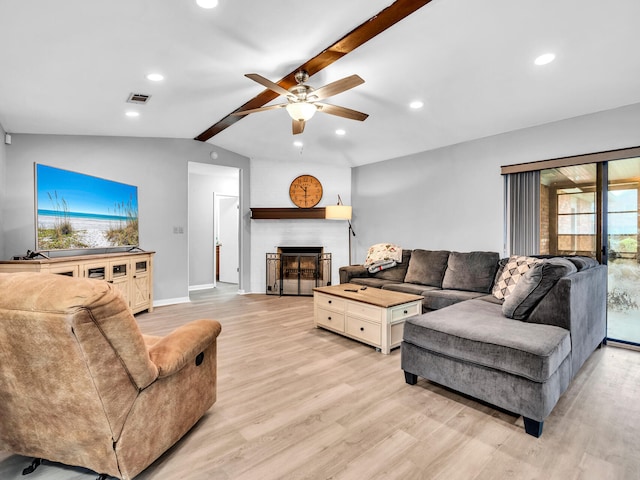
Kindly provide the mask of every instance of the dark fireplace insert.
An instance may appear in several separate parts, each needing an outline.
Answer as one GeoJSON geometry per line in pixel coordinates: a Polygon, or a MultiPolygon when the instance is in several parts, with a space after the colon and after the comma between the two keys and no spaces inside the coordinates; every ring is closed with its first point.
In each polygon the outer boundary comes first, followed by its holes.
{"type": "Polygon", "coordinates": [[[285,247],[278,247],[277,253],[266,253],[266,293],[273,295],[313,295],[313,287],[326,286],[331,284],[331,254],[323,252],[323,247],[300,246],[289,246],[285,247]]]}

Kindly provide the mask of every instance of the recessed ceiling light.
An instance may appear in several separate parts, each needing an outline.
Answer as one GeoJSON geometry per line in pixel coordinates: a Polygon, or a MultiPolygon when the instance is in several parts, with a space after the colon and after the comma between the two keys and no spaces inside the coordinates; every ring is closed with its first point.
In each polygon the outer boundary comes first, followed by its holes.
{"type": "Polygon", "coordinates": [[[303,142],[301,141],[294,141],[293,144],[295,147],[301,147],[303,146],[303,142]]]}
{"type": "Polygon", "coordinates": [[[417,100],[416,101],[412,101],[409,105],[411,109],[419,109],[423,107],[424,105],[425,104],[421,101],[417,100]]]}
{"type": "Polygon", "coordinates": [[[537,57],[534,62],[537,65],[544,65],[552,62],[555,58],[555,54],[551,53],[547,53],[537,57]]]}
{"type": "Polygon", "coordinates": [[[337,129],[335,132],[336,135],[340,136],[344,136],[346,133],[347,132],[343,129],[337,129]]]}
{"type": "Polygon", "coordinates": [[[138,117],[140,115],[139,112],[135,111],[127,111],[125,114],[126,116],[131,117],[138,117]]]}
{"type": "Polygon", "coordinates": [[[202,8],[208,9],[215,8],[218,4],[218,0],[196,0],[196,3],[202,8]]]}
{"type": "Polygon", "coordinates": [[[164,80],[164,76],[162,74],[156,73],[151,73],[147,75],[146,78],[151,81],[158,82],[164,80]]]}

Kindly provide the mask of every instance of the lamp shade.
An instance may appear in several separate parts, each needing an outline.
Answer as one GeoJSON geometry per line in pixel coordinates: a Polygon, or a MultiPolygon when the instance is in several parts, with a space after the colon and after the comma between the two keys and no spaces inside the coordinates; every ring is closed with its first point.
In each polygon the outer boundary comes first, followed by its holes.
{"type": "Polygon", "coordinates": [[[352,207],[343,205],[330,205],[325,207],[325,219],[346,220],[351,220],[352,216],[352,207]]]}
{"type": "Polygon", "coordinates": [[[286,107],[287,111],[293,120],[302,121],[306,121],[313,117],[317,109],[317,107],[313,104],[305,102],[297,102],[293,103],[289,103],[286,107]]]}

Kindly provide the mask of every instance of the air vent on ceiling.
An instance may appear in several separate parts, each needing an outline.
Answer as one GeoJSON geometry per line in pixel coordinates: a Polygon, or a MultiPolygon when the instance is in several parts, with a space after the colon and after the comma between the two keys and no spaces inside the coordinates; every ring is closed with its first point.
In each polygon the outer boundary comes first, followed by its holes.
{"type": "Polygon", "coordinates": [[[150,95],[143,94],[137,93],[131,93],[128,98],[127,101],[128,103],[141,104],[145,104],[149,101],[150,95]]]}

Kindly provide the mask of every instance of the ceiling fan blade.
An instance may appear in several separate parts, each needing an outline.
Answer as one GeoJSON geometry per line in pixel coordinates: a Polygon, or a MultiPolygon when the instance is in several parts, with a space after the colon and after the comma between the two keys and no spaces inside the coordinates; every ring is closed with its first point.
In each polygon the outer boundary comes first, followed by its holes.
{"type": "Polygon", "coordinates": [[[293,135],[299,134],[303,133],[305,126],[305,121],[303,120],[292,120],[292,131],[293,135]]]}
{"type": "Polygon", "coordinates": [[[357,75],[352,75],[336,81],[335,81],[317,89],[311,95],[315,96],[319,100],[338,94],[364,83],[363,79],[357,75]]]}
{"type": "Polygon", "coordinates": [[[287,104],[278,104],[274,105],[245,110],[241,111],[233,112],[232,115],[237,115],[235,116],[243,115],[270,110],[276,109],[283,108],[287,106],[287,104]]]}
{"type": "Polygon", "coordinates": [[[291,92],[287,90],[279,85],[260,75],[255,73],[251,73],[249,74],[245,74],[245,76],[273,91],[281,95],[288,96],[292,96],[291,92]]]}
{"type": "Polygon", "coordinates": [[[315,102],[314,105],[317,105],[318,111],[342,117],[346,118],[361,121],[363,121],[370,115],[344,107],[315,102]]]}

